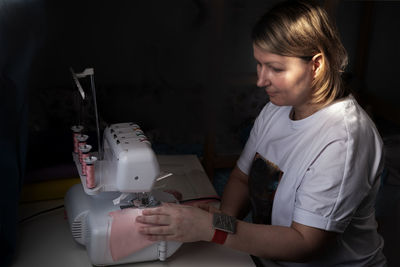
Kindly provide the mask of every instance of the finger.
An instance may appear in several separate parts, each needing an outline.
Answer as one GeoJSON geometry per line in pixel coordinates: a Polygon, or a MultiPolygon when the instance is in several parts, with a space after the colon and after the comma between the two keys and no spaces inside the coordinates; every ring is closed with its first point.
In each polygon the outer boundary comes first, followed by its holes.
{"type": "Polygon", "coordinates": [[[162,202],[162,206],[160,207],[169,208],[173,208],[181,206],[182,205],[174,203],[168,202],[162,202]]]}
{"type": "Polygon", "coordinates": [[[144,215],[140,216],[137,216],[136,218],[136,222],[147,224],[160,225],[169,225],[170,223],[170,216],[166,215],[144,215]]]}
{"type": "Polygon", "coordinates": [[[165,214],[169,214],[171,210],[171,209],[175,208],[180,207],[180,205],[173,203],[162,202],[162,205],[156,207],[143,209],[142,212],[143,215],[148,215],[165,214]]]}
{"type": "Polygon", "coordinates": [[[149,235],[166,236],[171,235],[173,234],[171,229],[167,226],[155,226],[157,227],[151,226],[144,226],[139,228],[139,233],[140,233],[144,235],[149,235]]]}
{"type": "Polygon", "coordinates": [[[164,205],[155,208],[151,208],[143,209],[142,212],[143,215],[166,215],[170,213],[169,210],[169,208],[163,204],[164,205]]]}

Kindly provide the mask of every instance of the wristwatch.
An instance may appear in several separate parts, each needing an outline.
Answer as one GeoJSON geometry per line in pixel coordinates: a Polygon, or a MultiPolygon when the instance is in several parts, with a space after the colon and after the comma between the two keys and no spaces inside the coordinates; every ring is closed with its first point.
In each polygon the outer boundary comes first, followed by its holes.
{"type": "Polygon", "coordinates": [[[236,218],[230,216],[223,213],[214,213],[213,216],[213,226],[215,230],[214,235],[211,241],[218,244],[224,244],[226,240],[228,233],[234,234],[236,231],[236,218]]]}

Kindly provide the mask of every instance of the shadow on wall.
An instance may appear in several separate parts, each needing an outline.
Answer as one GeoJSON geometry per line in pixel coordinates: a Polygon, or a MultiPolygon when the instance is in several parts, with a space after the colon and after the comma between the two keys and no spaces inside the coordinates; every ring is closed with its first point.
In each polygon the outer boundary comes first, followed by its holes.
{"type": "Polygon", "coordinates": [[[239,70],[247,75],[255,70],[252,60],[250,37],[251,21],[256,19],[253,13],[261,12],[260,1],[227,3],[221,10],[200,1],[175,0],[171,1],[154,0],[148,1],[100,1],[46,1],[46,40],[35,61],[31,79],[30,108],[30,123],[29,170],[70,161],[71,136],[70,125],[83,122],[90,132],[94,130],[93,113],[88,111],[82,113],[74,94],[76,90],[69,71],[71,66],[77,73],[88,67],[94,67],[100,119],[103,127],[107,124],[130,121],[138,123],[153,138],[152,142],[171,145],[189,144],[202,145],[207,131],[212,127],[223,133],[222,141],[237,137],[226,138],[227,132],[232,131],[234,136],[243,123],[253,120],[266,100],[265,95],[259,97],[261,91],[256,91],[252,81],[242,86],[231,86],[226,83],[239,70]],[[220,55],[214,51],[220,46],[220,55]],[[223,28],[217,32],[216,25],[223,28]]]}
{"type": "Polygon", "coordinates": [[[17,210],[19,195],[23,182],[25,171],[28,125],[28,82],[32,61],[43,37],[42,33],[43,1],[20,1],[2,0],[0,4],[0,120],[0,167],[2,183],[0,190],[0,266],[6,266],[10,264],[16,250],[17,210]]]}
{"type": "Polygon", "coordinates": [[[70,162],[70,126],[82,122],[90,132],[94,130],[93,115],[89,106],[82,112],[74,94],[74,86],[69,70],[71,66],[78,72],[87,67],[94,67],[100,116],[103,128],[106,124],[128,121],[136,121],[146,130],[157,130],[164,133],[157,138],[166,138],[174,140],[185,137],[184,131],[200,132],[204,123],[204,105],[203,92],[207,87],[204,80],[206,70],[200,67],[204,64],[207,41],[199,35],[208,29],[202,18],[204,11],[196,1],[140,1],[120,1],[116,4],[111,1],[46,1],[46,41],[35,62],[31,83],[30,106],[30,129],[29,166],[30,170],[62,162],[70,162]],[[42,160],[50,154],[52,159],[42,160]]]}

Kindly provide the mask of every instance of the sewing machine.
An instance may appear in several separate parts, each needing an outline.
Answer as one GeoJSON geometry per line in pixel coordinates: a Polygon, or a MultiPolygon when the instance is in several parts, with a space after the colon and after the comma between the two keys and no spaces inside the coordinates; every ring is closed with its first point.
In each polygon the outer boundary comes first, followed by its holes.
{"type": "MultiPolygon", "coordinates": [[[[72,235],[77,242],[85,246],[91,262],[95,265],[110,265],[135,262],[157,260],[163,261],[170,256],[182,245],[176,242],[158,242],[119,260],[115,261],[111,254],[109,241],[112,224],[112,218],[109,213],[126,208],[140,209],[159,205],[160,201],[165,202],[177,202],[173,195],[160,191],[152,190],[154,183],[160,174],[158,162],[148,140],[137,124],[129,123],[121,123],[108,126],[104,132],[104,158],[100,160],[94,160],[94,173],[90,174],[89,170],[84,174],[85,165],[82,161],[82,152],[72,154],[82,182],[70,188],[65,197],[65,206],[72,235]],[[94,181],[88,182],[87,179],[94,174],[94,181]]],[[[93,153],[85,159],[87,164],[100,155],[93,153]]],[[[81,144],[81,150],[86,146],[81,144]]]]}
{"type": "MultiPolygon", "coordinates": [[[[164,202],[177,202],[173,195],[154,189],[154,182],[171,174],[160,174],[159,164],[149,141],[139,126],[133,123],[121,123],[108,126],[104,131],[102,142],[100,142],[100,137],[93,74],[93,69],[87,69],[83,72],[77,74],[71,68],[71,73],[82,98],[85,99],[86,95],[79,81],[80,78],[90,77],[96,116],[98,152],[91,151],[90,138],[83,133],[83,126],[72,126],[74,147],[73,158],[82,183],[71,187],[65,195],[65,208],[72,235],[77,242],[85,246],[92,265],[110,265],[155,260],[163,261],[170,256],[180,247],[181,243],[165,241],[149,244],[126,256],[126,248],[122,247],[125,252],[123,256],[115,252],[115,245],[111,246],[115,240],[110,233],[114,233],[116,218],[111,214],[122,214],[122,209],[142,209],[157,206],[164,202]]],[[[123,228],[121,239],[126,239],[123,233],[131,233],[133,228],[123,228]]],[[[117,237],[117,249],[122,243],[137,242],[144,242],[137,240],[122,240],[119,245],[117,237]]],[[[128,222],[123,216],[123,223],[128,222]]]]}

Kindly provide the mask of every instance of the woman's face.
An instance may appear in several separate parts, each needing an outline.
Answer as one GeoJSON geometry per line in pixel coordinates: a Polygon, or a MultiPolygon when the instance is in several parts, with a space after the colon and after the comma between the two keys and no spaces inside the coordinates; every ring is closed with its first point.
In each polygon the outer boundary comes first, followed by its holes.
{"type": "Polygon", "coordinates": [[[253,45],[254,53],[254,57],[257,62],[257,73],[258,77],[257,82],[257,86],[264,87],[272,103],[279,106],[292,106],[295,108],[306,109],[310,102],[312,93],[311,84],[314,76],[313,65],[313,60],[307,62],[299,58],[283,56],[267,52],[255,45],[253,45]]]}

